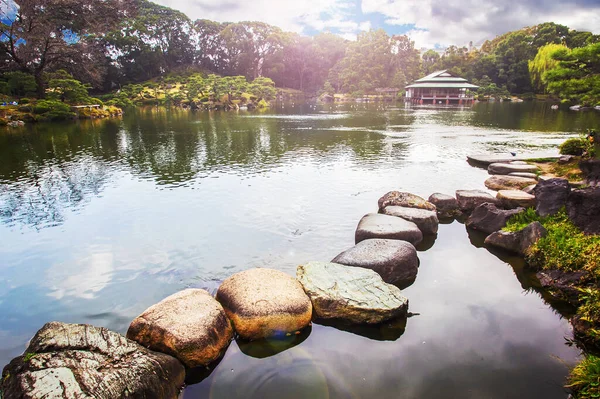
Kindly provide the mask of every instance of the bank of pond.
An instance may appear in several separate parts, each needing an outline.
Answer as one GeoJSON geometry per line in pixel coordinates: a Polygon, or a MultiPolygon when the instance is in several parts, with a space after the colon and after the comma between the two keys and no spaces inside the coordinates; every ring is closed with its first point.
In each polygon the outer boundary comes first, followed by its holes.
{"type": "MultiPolygon", "coordinates": [[[[566,384],[577,398],[598,396],[599,360],[595,355],[600,349],[600,292],[597,288],[600,274],[600,190],[585,172],[581,183],[543,174],[539,164],[476,155],[468,160],[476,165],[486,167],[491,175],[485,185],[498,191],[495,197],[488,192],[479,190],[457,190],[454,196],[434,192],[428,199],[406,192],[392,191],[378,199],[378,213],[368,213],[359,220],[355,233],[355,245],[327,262],[309,262],[298,266],[295,278],[278,270],[255,268],[236,273],[223,281],[214,297],[206,290],[191,288],[175,293],[147,309],[132,321],[125,337],[104,328],[81,324],[47,323],[33,337],[23,355],[12,360],[3,370],[1,389],[4,398],[93,398],[176,398],[185,384],[205,378],[220,360],[234,337],[244,353],[251,353],[266,342],[271,342],[268,355],[273,355],[301,343],[309,333],[313,322],[360,334],[361,326],[385,326],[386,339],[398,339],[405,330],[407,318],[413,316],[402,290],[415,282],[420,265],[417,250],[434,244],[440,221],[447,223],[456,218],[468,228],[485,234],[485,246],[524,256],[529,267],[536,272],[540,287],[551,304],[567,304],[575,311],[571,321],[575,342],[584,352],[583,360],[572,372],[566,384]]],[[[582,162],[570,156],[556,160],[545,160],[546,164],[582,162]]]]}

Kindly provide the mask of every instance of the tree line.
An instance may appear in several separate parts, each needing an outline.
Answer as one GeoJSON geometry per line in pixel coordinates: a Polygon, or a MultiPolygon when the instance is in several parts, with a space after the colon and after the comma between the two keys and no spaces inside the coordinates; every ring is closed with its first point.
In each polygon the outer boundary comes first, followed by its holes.
{"type": "MultiPolygon", "coordinates": [[[[481,86],[481,93],[491,95],[502,93],[524,94],[551,92],[576,101],[580,96],[581,88],[573,91],[573,85],[585,86],[578,81],[583,78],[597,86],[598,80],[597,62],[585,75],[553,72],[543,78],[552,80],[555,84],[542,84],[539,68],[530,65],[542,47],[547,54],[546,59],[553,59],[546,45],[563,45],[569,52],[557,55],[556,62],[564,72],[568,62],[575,64],[587,56],[593,65],[595,45],[600,42],[600,35],[579,31],[554,23],[546,23],[507,33],[485,42],[480,46],[451,46],[442,51],[429,50],[421,54],[407,35],[389,35],[381,29],[360,33],[356,41],[349,41],[331,33],[321,33],[311,37],[283,31],[279,28],[262,22],[221,23],[203,19],[193,21],[181,12],[144,0],[0,0],[6,13],[0,23],[0,72],[9,73],[19,72],[33,77],[37,97],[44,98],[51,74],[62,69],[97,92],[106,92],[171,74],[191,74],[231,76],[243,76],[249,81],[259,78],[269,78],[279,87],[293,88],[308,93],[342,93],[361,94],[385,87],[403,88],[406,84],[434,70],[447,69],[481,86]],[[560,81],[573,81],[565,86],[560,81]],[[589,81],[589,73],[596,77],[589,81]]],[[[0,90],[11,93],[25,89],[5,77],[0,84],[0,90]]]]}

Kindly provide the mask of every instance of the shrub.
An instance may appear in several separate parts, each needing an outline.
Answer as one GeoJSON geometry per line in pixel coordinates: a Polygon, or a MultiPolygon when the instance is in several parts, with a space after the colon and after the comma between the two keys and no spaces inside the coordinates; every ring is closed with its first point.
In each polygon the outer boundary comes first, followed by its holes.
{"type": "Polygon", "coordinates": [[[600,358],[592,355],[587,355],[582,362],[575,367],[571,372],[569,376],[569,385],[566,386],[570,388],[575,392],[577,398],[596,398],[600,396],[600,390],[599,386],[600,376],[600,358]]]}
{"type": "Polygon", "coordinates": [[[22,98],[19,100],[19,104],[21,105],[25,105],[30,103],[32,101],[28,98],[22,98]]]}
{"type": "Polygon", "coordinates": [[[583,155],[586,150],[588,146],[588,141],[582,137],[577,138],[571,138],[567,140],[559,146],[560,154],[565,155],[570,155],[579,156],[583,155]]]}
{"type": "Polygon", "coordinates": [[[72,119],[77,115],[73,112],[72,112],[69,106],[63,102],[50,100],[42,100],[37,102],[33,108],[33,113],[40,116],[39,120],[63,120],[72,119]]]}

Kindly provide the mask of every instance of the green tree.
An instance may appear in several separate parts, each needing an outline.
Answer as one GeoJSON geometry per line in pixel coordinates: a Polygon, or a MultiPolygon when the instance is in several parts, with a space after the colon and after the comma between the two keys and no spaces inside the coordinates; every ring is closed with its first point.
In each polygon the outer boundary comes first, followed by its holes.
{"type": "Polygon", "coordinates": [[[7,95],[20,98],[21,97],[25,97],[35,95],[37,90],[37,85],[33,76],[30,74],[18,71],[4,73],[0,78],[0,81],[3,88],[0,92],[7,95]]]}
{"type": "Polygon", "coordinates": [[[546,77],[547,72],[557,67],[559,62],[552,57],[552,54],[559,50],[565,50],[568,48],[561,44],[550,43],[540,47],[534,59],[529,61],[528,64],[529,71],[532,83],[535,89],[540,92],[546,92],[548,83],[546,77]]]}
{"type": "Polygon", "coordinates": [[[91,99],[88,93],[90,86],[79,81],[73,78],[73,76],[64,70],[60,70],[49,75],[48,86],[50,93],[49,97],[58,99],[59,101],[71,104],[90,104],[91,99]]]}
{"type": "Polygon", "coordinates": [[[546,72],[546,79],[548,83],[548,91],[557,95],[566,100],[580,103],[584,105],[596,105],[600,104],[600,42],[583,47],[577,48],[571,50],[564,48],[559,49],[552,54],[552,58],[558,61],[558,66],[546,72]]]}

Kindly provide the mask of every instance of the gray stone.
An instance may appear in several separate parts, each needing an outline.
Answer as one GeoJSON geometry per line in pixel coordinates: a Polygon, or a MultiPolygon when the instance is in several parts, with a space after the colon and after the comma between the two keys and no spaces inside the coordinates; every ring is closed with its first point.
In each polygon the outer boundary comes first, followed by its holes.
{"type": "Polygon", "coordinates": [[[402,295],[400,289],[393,285],[385,283],[377,273],[371,270],[359,267],[346,266],[333,263],[315,262],[309,262],[308,264],[297,266],[297,278],[312,301],[315,314],[321,319],[337,319],[359,324],[375,324],[407,314],[408,299],[402,295]]]}
{"type": "Polygon", "coordinates": [[[312,306],[301,285],[292,277],[280,271],[266,268],[254,268],[232,275],[222,283],[217,292],[216,298],[222,305],[236,332],[244,339],[253,340],[271,337],[298,331],[306,327],[310,323],[312,315],[312,306]]]}
{"type": "Polygon", "coordinates": [[[177,359],[165,354],[151,351],[132,341],[116,333],[103,328],[87,325],[50,322],[37,332],[29,344],[25,354],[12,360],[3,370],[1,391],[6,399],[95,399],[134,398],[143,399],[176,398],[185,380],[185,368],[177,359]]]}
{"type": "Polygon", "coordinates": [[[419,262],[416,249],[413,245],[406,241],[382,239],[367,239],[359,243],[353,247],[341,253],[332,260],[333,263],[370,269],[378,273],[386,283],[401,285],[406,285],[412,283],[415,279],[417,275],[419,262]]]}
{"type": "Polygon", "coordinates": [[[382,212],[385,207],[390,206],[401,206],[405,207],[412,208],[424,209],[434,211],[436,210],[435,206],[421,197],[410,193],[404,192],[392,191],[387,193],[378,200],[379,212],[382,212]]]}
{"type": "Polygon", "coordinates": [[[512,163],[521,161],[525,161],[529,159],[539,158],[543,158],[558,159],[558,156],[550,153],[539,153],[530,155],[522,156],[512,156],[509,154],[479,154],[471,155],[467,156],[467,159],[470,163],[484,166],[488,166],[493,163],[512,163]]]}
{"type": "Polygon", "coordinates": [[[567,201],[571,189],[567,180],[560,178],[551,178],[546,180],[540,179],[534,191],[534,194],[536,198],[536,212],[543,217],[557,213],[562,207],[566,206],[567,201]]]}
{"type": "Polygon", "coordinates": [[[510,162],[509,163],[509,164],[518,165],[528,165],[528,163],[524,161],[512,161],[510,162]]]}
{"type": "Polygon", "coordinates": [[[491,234],[485,239],[484,243],[493,246],[522,255],[526,255],[530,247],[534,244],[541,238],[547,234],[546,229],[538,222],[533,222],[520,231],[514,232],[497,231],[491,234]]]}
{"type": "Polygon", "coordinates": [[[513,164],[497,163],[493,163],[488,166],[488,173],[495,175],[507,175],[513,172],[520,172],[535,173],[540,169],[534,165],[521,165],[513,164]]]}
{"type": "Polygon", "coordinates": [[[494,204],[489,203],[485,203],[478,206],[469,217],[466,222],[466,226],[475,230],[481,231],[485,233],[490,234],[503,228],[511,217],[523,211],[523,209],[509,210],[498,209],[494,204]]]}
{"type": "Polygon", "coordinates": [[[503,175],[495,175],[488,178],[484,183],[487,188],[498,191],[502,190],[521,189],[531,185],[537,184],[537,180],[529,178],[517,176],[503,175]]]}
{"type": "Polygon", "coordinates": [[[567,212],[572,222],[586,234],[600,234],[600,187],[592,188],[574,190],[570,192],[567,203],[567,212]]]}
{"type": "Polygon", "coordinates": [[[497,198],[501,206],[506,209],[513,209],[521,207],[526,208],[535,207],[536,203],[535,196],[520,190],[500,190],[497,195],[496,199],[497,198]]]}
{"type": "Polygon", "coordinates": [[[149,308],[132,321],[127,333],[127,338],[131,339],[150,349],[166,353],[177,358],[188,367],[192,368],[209,364],[219,358],[227,348],[233,336],[233,329],[220,303],[215,300],[207,291],[200,289],[186,289],[170,296],[149,308]]]}
{"type": "Polygon", "coordinates": [[[423,209],[402,207],[400,206],[388,206],[383,209],[383,214],[398,217],[415,223],[424,235],[437,234],[439,222],[436,211],[432,211],[423,209]]]}
{"type": "Polygon", "coordinates": [[[571,160],[576,156],[570,155],[561,155],[558,160],[558,163],[561,164],[565,164],[571,162],[571,160]]]}
{"type": "Polygon", "coordinates": [[[452,196],[440,193],[433,193],[428,199],[429,202],[433,204],[436,208],[437,213],[439,218],[451,218],[457,216],[461,214],[456,198],[452,196]]]}
{"type": "Polygon", "coordinates": [[[370,213],[366,215],[360,220],[355,233],[355,244],[367,239],[373,238],[392,239],[407,241],[414,245],[418,245],[422,241],[423,237],[422,233],[415,223],[397,217],[381,214],[370,213]]]}
{"type": "MultiPolygon", "coordinates": [[[[583,174],[585,178],[585,182],[589,185],[593,187],[600,186],[600,159],[582,159],[578,165],[583,174]]],[[[599,152],[600,150],[600,144],[595,144],[599,152]]]]}
{"type": "Polygon", "coordinates": [[[528,194],[534,195],[534,191],[536,186],[536,184],[532,184],[532,185],[526,187],[522,189],[522,191],[528,194]]]}
{"type": "Polygon", "coordinates": [[[537,180],[538,175],[534,173],[524,172],[512,172],[507,175],[510,176],[520,177],[527,178],[537,180]]]}
{"type": "Polygon", "coordinates": [[[475,208],[483,203],[491,203],[496,204],[497,200],[493,196],[488,193],[484,191],[478,190],[456,190],[456,196],[459,207],[462,211],[467,213],[472,212],[475,208]]]}

